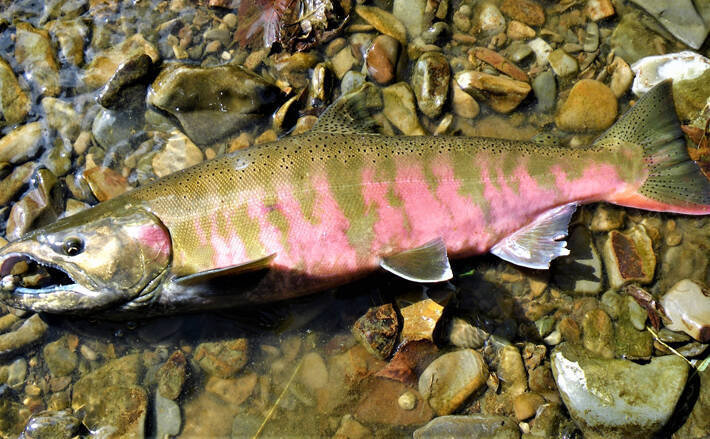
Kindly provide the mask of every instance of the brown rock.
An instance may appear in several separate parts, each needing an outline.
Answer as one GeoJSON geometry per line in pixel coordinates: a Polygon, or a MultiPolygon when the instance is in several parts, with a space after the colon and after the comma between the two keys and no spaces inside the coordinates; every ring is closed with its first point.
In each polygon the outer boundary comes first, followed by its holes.
{"type": "Polygon", "coordinates": [[[388,35],[396,39],[403,45],[407,45],[407,34],[406,29],[402,23],[392,14],[376,7],[364,6],[359,5],[355,7],[355,12],[377,30],[383,34],[388,35]]]}
{"type": "Polygon", "coordinates": [[[506,33],[507,37],[513,40],[522,40],[535,38],[536,34],[535,30],[523,23],[519,21],[515,20],[511,20],[508,24],[506,33]]]}
{"type": "Polygon", "coordinates": [[[211,375],[215,375],[222,378],[227,378],[232,376],[244,367],[247,361],[248,341],[244,338],[217,342],[208,342],[199,344],[196,349],[193,357],[204,371],[211,375]]]}
{"type": "Polygon", "coordinates": [[[433,418],[434,414],[430,406],[418,392],[401,383],[382,378],[374,378],[365,385],[362,391],[362,396],[355,410],[355,417],[362,422],[398,426],[414,426],[424,424],[433,418]],[[398,402],[400,396],[408,391],[417,398],[413,409],[407,410],[401,407],[398,402]]]}
{"type": "Polygon", "coordinates": [[[400,310],[403,320],[403,326],[400,338],[404,341],[409,341],[424,340],[433,341],[433,333],[439,320],[442,315],[444,307],[440,305],[432,299],[425,299],[403,308],[400,310]]]}
{"type": "Polygon", "coordinates": [[[162,365],[157,374],[158,378],[158,392],[164,397],[173,400],[178,397],[182,390],[186,375],[186,360],[182,351],[176,350],[168,359],[164,365],[162,365]]]}
{"type": "Polygon", "coordinates": [[[353,334],[371,354],[381,359],[386,359],[391,354],[396,342],[399,329],[399,323],[396,311],[395,311],[391,303],[377,307],[372,307],[361,317],[354,324],[352,330],[353,334]]]}
{"type": "Polygon", "coordinates": [[[615,10],[610,0],[588,0],[585,9],[585,13],[591,20],[596,21],[609,17],[615,14],[615,10]]]}
{"type": "Polygon", "coordinates": [[[534,416],[539,406],[541,406],[545,401],[543,397],[536,393],[526,392],[515,397],[513,401],[513,408],[515,416],[520,422],[534,416]]]}
{"type": "Polygon", "coordinates": [[[242,376],[235,378],[220,378],[216,376],[211,376],[207,381],[205,388],[208,393],[215,395],[220,398],[226,403],[234,405],[240,405],[251,395],[257,383],[258,377],[255,373],[249,372],[242,376]]]}
{"type": "Polygon", "coordinates": [[[470,395],[484,385],[488,377],[488,368],[481,354],[471,349],[463,349],[442,355],[431,363],[419,377],[418,388],[421,394],[436,412],[440,416],[449,414],[456,410],[470,395]]]}
{"type": "Polygon", "coordinates": [[[29,112],[31,104],[27,95],[20,87],[16,77],[10,65],[0,58],[0,121],[0,126],[6,124],[11,125],[19,123],[23,121],[29,112]]]}
{"type": "Polygon", "coordinates": [[[109,168],[101,166],[97,166],[84,171],[84,177],[89,185],[94,196],[100,201],[104,201],[118,196],[132,188],[128,183],[125,177],[113,170],[109,168]]]}
{"type": "Polygon", "coordinates": [[[634,227],[623,233],[613,229],[609,234],[603,248],[602,256],[606,267],[610,286],[616,289],[629,282],[635,281],[643,284],[652,282],[654,276],[656,261],[653,245],[644,228],[640,225],[634,227]]]}
{"type": "Polygon", "coordinates": [[[38,29],[25,22],[17,22],[16,30],[15,58],[25,71],[30,74],[31,79],[37,83],[42,94],[49,96],[54,96],[58,95],[60,91],[59,74],[59,67],[54,52],[48,32],[42,29],[38,29]]]}
{"type": "Polygon", "coordinates": [[[462,71],[457,73],[455,78],[457,83],[464,91],[471,92],[477,92],[483,95],[492,109],[500,113],[509,113],[519,105],[531,91],[531,87],[528,83],[508,78],[504,76],[498,76],[476,71],[462,71]]]}
{"type": "Polygon", "coordinates": [[[386,366],[377,372],[376,376],[402,382],[402,383],[413,386],[417,384],[417,378],[430,362],[435,358],[438,353],[436,345],[431,342],[422,340],[403,343],[386,366]]]}
{"type": "Polygon", "coordinates": [[[529,82],[530,80],[528,76],[525,72],[496,52],[484,47],[476,47],[471,50],[475,57],[491,65],[503,73],[519,81],[529,82]]]}
{"type": "Polygon", "coordinates": [[[613,341],[614,329],[611,319],[607,313],[600,309],[594,309],[586,313],[582,322],[583,336],[583,344],[586,349],[605,358],[614,358],[614,353],[613,341]]]}
{"type": "Polygon", "coordinates": [[[499,9],[505,14],[516,20],[532,26],[542,26],[545,22],[545,16],[543,8],[535,2],[531,0],[504,0],[499,9]]]}
{"type": "Polygon", "coordinates": [[[350,415],[345,415],[342,419],[340,425],[332,439],[364,439],[372,437],[372,432],[356,420],[350,415]]]}
{"type": "Polygon", "coordinates": [[[395,39],[387,35],[379,35],[374,39],[372,44],[365,54],[365,61],[369,76],[375,81],[380,84],[386,84],[392,81],[395,76],[397,61],[400,51],[400,43],[395,39]]]}
{"type": "Polygon", "coordinates": [[[588,79],[583,79],[576,83],[571,90],[560,111],[555,118],[556,125],[562,130],[575,132],[596,131],[603,130],[611,126],[616,118],[618,111],[617,98],[607,86],[599,81],[588,79]]]}
{"type": "Polygon", "coordinates": [[[29,162],[19,166],[15,167],[10,175],[0,181],[0,205],[5,205],[17,195],[23,186],[27,184],[34,170],[37,165],[33,162],[29,162]]]}

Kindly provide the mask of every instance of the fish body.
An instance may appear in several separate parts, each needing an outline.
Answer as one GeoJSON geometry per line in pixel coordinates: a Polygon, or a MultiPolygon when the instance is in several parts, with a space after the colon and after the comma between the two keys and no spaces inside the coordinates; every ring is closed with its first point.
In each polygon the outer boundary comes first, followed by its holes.
{"type": "Polygon", "coordinates": [[[687,155],[672,105],[668,82],[653,89],[631,112],[588,148],[572,149],[547,142],[436,136],[403,137],[375,135],[357,117],[357,101],[336,103],[310,132],[217,158],[163,178],[32,233],[0,250],[0,278],[7,279],[16,261],[26,259],[64,271],[74,283],[40,289],[6,286],[0,298],[8,304],[38,311],[153,315],[287,299],[345,283],[382,267],[405,278],[424,282],[450,279],[449,257],[465,257],[490,251],[516,264],[545,269],[556,256],[568,254],[563,239],[576,205],[601,201],[652,210],[692,214],[710,214],[710,185],[687,155]],[[102,249],[113,232],[114,248],[102,249]],[[67,252],[67,240],[73,240],[78,250],[67,252]]]}

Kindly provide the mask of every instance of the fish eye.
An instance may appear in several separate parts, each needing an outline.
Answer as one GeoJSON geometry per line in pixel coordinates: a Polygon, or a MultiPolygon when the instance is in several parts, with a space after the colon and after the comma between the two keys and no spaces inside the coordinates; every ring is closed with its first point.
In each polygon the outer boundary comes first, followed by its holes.
{"type": "Polygon", "coordinates": [[[69,237],[64,241],[62,245],[62,249],[65,255],[70,256],[75,256],[79,254],[83,251],[84,247],[84,241],[77,237],[69,237]]]}

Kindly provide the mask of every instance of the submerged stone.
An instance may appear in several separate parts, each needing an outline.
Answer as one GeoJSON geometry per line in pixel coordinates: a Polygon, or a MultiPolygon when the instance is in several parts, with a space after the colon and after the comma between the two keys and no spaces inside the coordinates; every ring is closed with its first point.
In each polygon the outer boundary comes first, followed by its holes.
{"type": "Polygon", "coordinates": [[[656,261],[653,245],[644,228],[640,225],[633,227],[624,233],[614,230],[610,232],[603,248],[603,258],[607,272],[609,282],[611,287],[617,289],[629,282],[636,281],[643,284],[651,282],[654,276],[656,261]]]}
{"type": "Polygon", "coordinates": [[[396,344],[399,328],[399,323],[396,311],[395,311],[391,303],[377,307],[372,307],[361,317],[354,324],[352,330],[353,334],[371,354],[381,359],[385,359],[389,357],[396,344]]]}
{"type": "Polygon", "coordinates": [[[663,296],[660,301],[670,322],[666,327],[673,331],[680,331],[684,332],[702,343],[706,343],[710,342],[710,292],[691,280],[686,279],[677,283],[667,292],[663,296]]]}
{"type": "Polygon", "coordinates": [[[119,66],[132,57],[143,54],[149,55],[154,63],[160,59],[157,49],[151,44],[140,34],[135,34],[125,40],[121,43],[103,52],[98,53],[91,61],[84,72],[83,79],[84,83],[90,88],[95,89],[104,86],[109,79],[113,76],[119,66]]]}
{"type": "Polygon", "coordinates": [[[0,335],[0,355],[6,355],[11,354],[41,339],[44,335],[49,326],[42,320],[38,314],[34,314],[22,323],[20,327],[13,331],[5,333],[0,335]]]}
{"type": "Polygon", "coordinates": [[[434,119],[440,115],[448,96],[449,88],[449,84],[451,76],[450,69],[447,59],[441,54],[436,52],[427,52],[420,57],[415,64],[412,76],[412,85],[416,96],[419,109],[427,116],[434,119]]]}
{"type": "Polygon", "coordinates": [[[520,432],[516,422],[511,418],[502,416],[483,414],[473,414],[471,415],[457,415],[441,416],[434,419],[424,426],[416,430],[413,435],[414,439],[464,438],[493,439],[516,439],[520,438],[520,432]]]}
{"type": "Polygon", "coordinates": [[[70,410],[63,410],[57,411],[47,410],[35,414],[29,419],[22,434],[21,439],[69,439],[75,437],[79,429],[81,422],[73,415],[70,410]]]}
{"type": "Polygon", "coordinates": [[[433,300],[428,298],[405,307],[400,310],[403,320],[403,326],[401,336],[402,341],[409,341],[424,340],[433,341],[433,335],[437,324],[443,313],[444,307],[433,300]]]}
{"type": "Polygon", "coordinates": [[[32,81],[36,82],[41,93],[47,96],[54,96],[58,95],[60,91],[59,74],[59,66],[56,60],[55,55],[48,32],[44,30],[35,28],[28,23],[22,22],[16,24],[16,34],[15,57],[18,62],[23,68],[32,81]]]}
{"type": "Polygon", "coordinates": [[[463,349],[442,355],[431,363],[419,377],[418,390],[439,416],[450,414],[455,411],[471,394],[484,385],[488,376],[488,369],[482,356],[477,351],[470,349],[463,349]]]}
{"type": "Polygon", "coordinates": [[[242,338],[232,340],[213,342],[207,342],[199,344],[196,349],[193,358],[207,374],[225,378],[231,377],[244,367],[248,358],[248,344],[247,340],[242,338]]]}
{"type": "Polygon", "coordinates": [[[0,58],[0,127],[6,125],[13,125],[22,122],[27,115],[30,109],[30,101],[26,93],[21,89],[13,71],[11,67],[7,62],[0,58]]]}
{"type": "Polygon", "coordinates": [[[0,162],[7,162],[15,164],[26,161],[36,154],[40,147],[43,134],[42,126],[40,122],[32,122],[15,129],[0,139],[0,162]]]}
{"type": "Polygon", "coordinates": [[[584,79],[576,82],[555,118],[555,123],[559,129],[573,132],[600,131],[610,127],[616,119],[618,108],[617,98],[605,83],[589,79],[584,79]]]}
{"type": "Polygon", "coordinates": [[[682,42],[695,49],[699,49],[707,37],[709,29],[707,25],[696,9],[696,8],[691,0],[632,0],[632,2],[643,8],[656,19],[675,37],[682,42]]]}
{"type": "Polygon", "coordinates": [[[497,112],[502,113],[508,113],[515,109],[527,96],[531,90],[531,86],[527,82],[515,80],[504,76],[498,76],[476,71],[460,71],[455,76],[455,80],[462,89],[470,93],[479,93],[483,95],[488,105],[497,112]]]}
{"type": "Polygon", "coordinates": [[[56,20],[48,23],[47,28],[52,35],[56,38],[59,43],[61,58],[67,62],[76,66],[83,64],[84,58],[84,43],[89,31],[86,25],[82,20],[77,18],[69,20],[64,19],[60,20],[56,20]]]}

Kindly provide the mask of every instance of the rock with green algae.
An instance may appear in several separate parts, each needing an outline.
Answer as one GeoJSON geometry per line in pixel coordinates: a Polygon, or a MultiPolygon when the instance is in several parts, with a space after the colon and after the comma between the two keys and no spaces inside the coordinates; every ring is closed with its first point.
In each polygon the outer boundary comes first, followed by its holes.
{"type": "Polygon", "coordinates": [[[46,30],[34,28],[30,23],[18,22],[16,26],[15,58],[28,75],[31,80],[36,83],[41,93],[47,96],[57,96],[61,90],[59,76],[59,68],[48,32],[46,30]]]}
{"type": "Polygon", "coordinates": [[[516,439],[520,438],[520,433],[516,422],[511,418],[502,416],[481,414],[466,415],[454,415],[437,417],[424,426],[416,430],[413,435],[414,439],[431,439],[447,437],[466,437],[484,439],[516,439]]]}
{"type": "Polygon", "coordinates": [[[627,63],[631,64],[644,57],[660,54],[659,49],[668,45],[668,43],[664,38],[645,27],[640,18],[640,14],[634,13],[628,13],[623,16],[621,20],[614,30],[610,39],[611,47],[616,55],[624,59],[627,63]]]}
{"type": "Polygon", "coordinates": [[[673,86],[673,96],[677,114],[682,121],[694,120],[707,104],[708,97],[710,97],[710,69],[704,71],[701,75],[695,78],[678,81],[674,81],[673,86]]]}
{"type": "Polygon", "coordinates": [[[72,373],[76,367],[78,362],[78,358],[74,348],[72,348],[67,337],[61,337],[60,339],[46,345],[43,350],[43,355],[46,363],[52,375],[56,377],[66,376],[72,373]]]}
{"type": "Polygon", "coordinates": [[[23,121],[29,112],[31,103],[27,95],[21,88],[10,65],[0,57],[0,126],[17,124],[23,121]]]}
{"type": "Polygon", "coordinates": [[[552,352],[552,371],[562,398],[572,418],[588,439],[625,439],[648,438],[663,427],[669,419],[684,388],[688,375],[688,364],[682,359],[673,355],[652,358],[648,364],[641,365],[627,360],[600,358],[581,348],[563,343],[552,352]]]}
{"type": "Polygon", "coordinates": [[[707,415],[710,413],[710,368],[708,368],[698,373],[697,384],[699,388],[698,398],[695,401],[691,412],[684,424],[672,435],[673,439],[702,439],[707,438],[710,431],[710,416],[707,415]]]}

